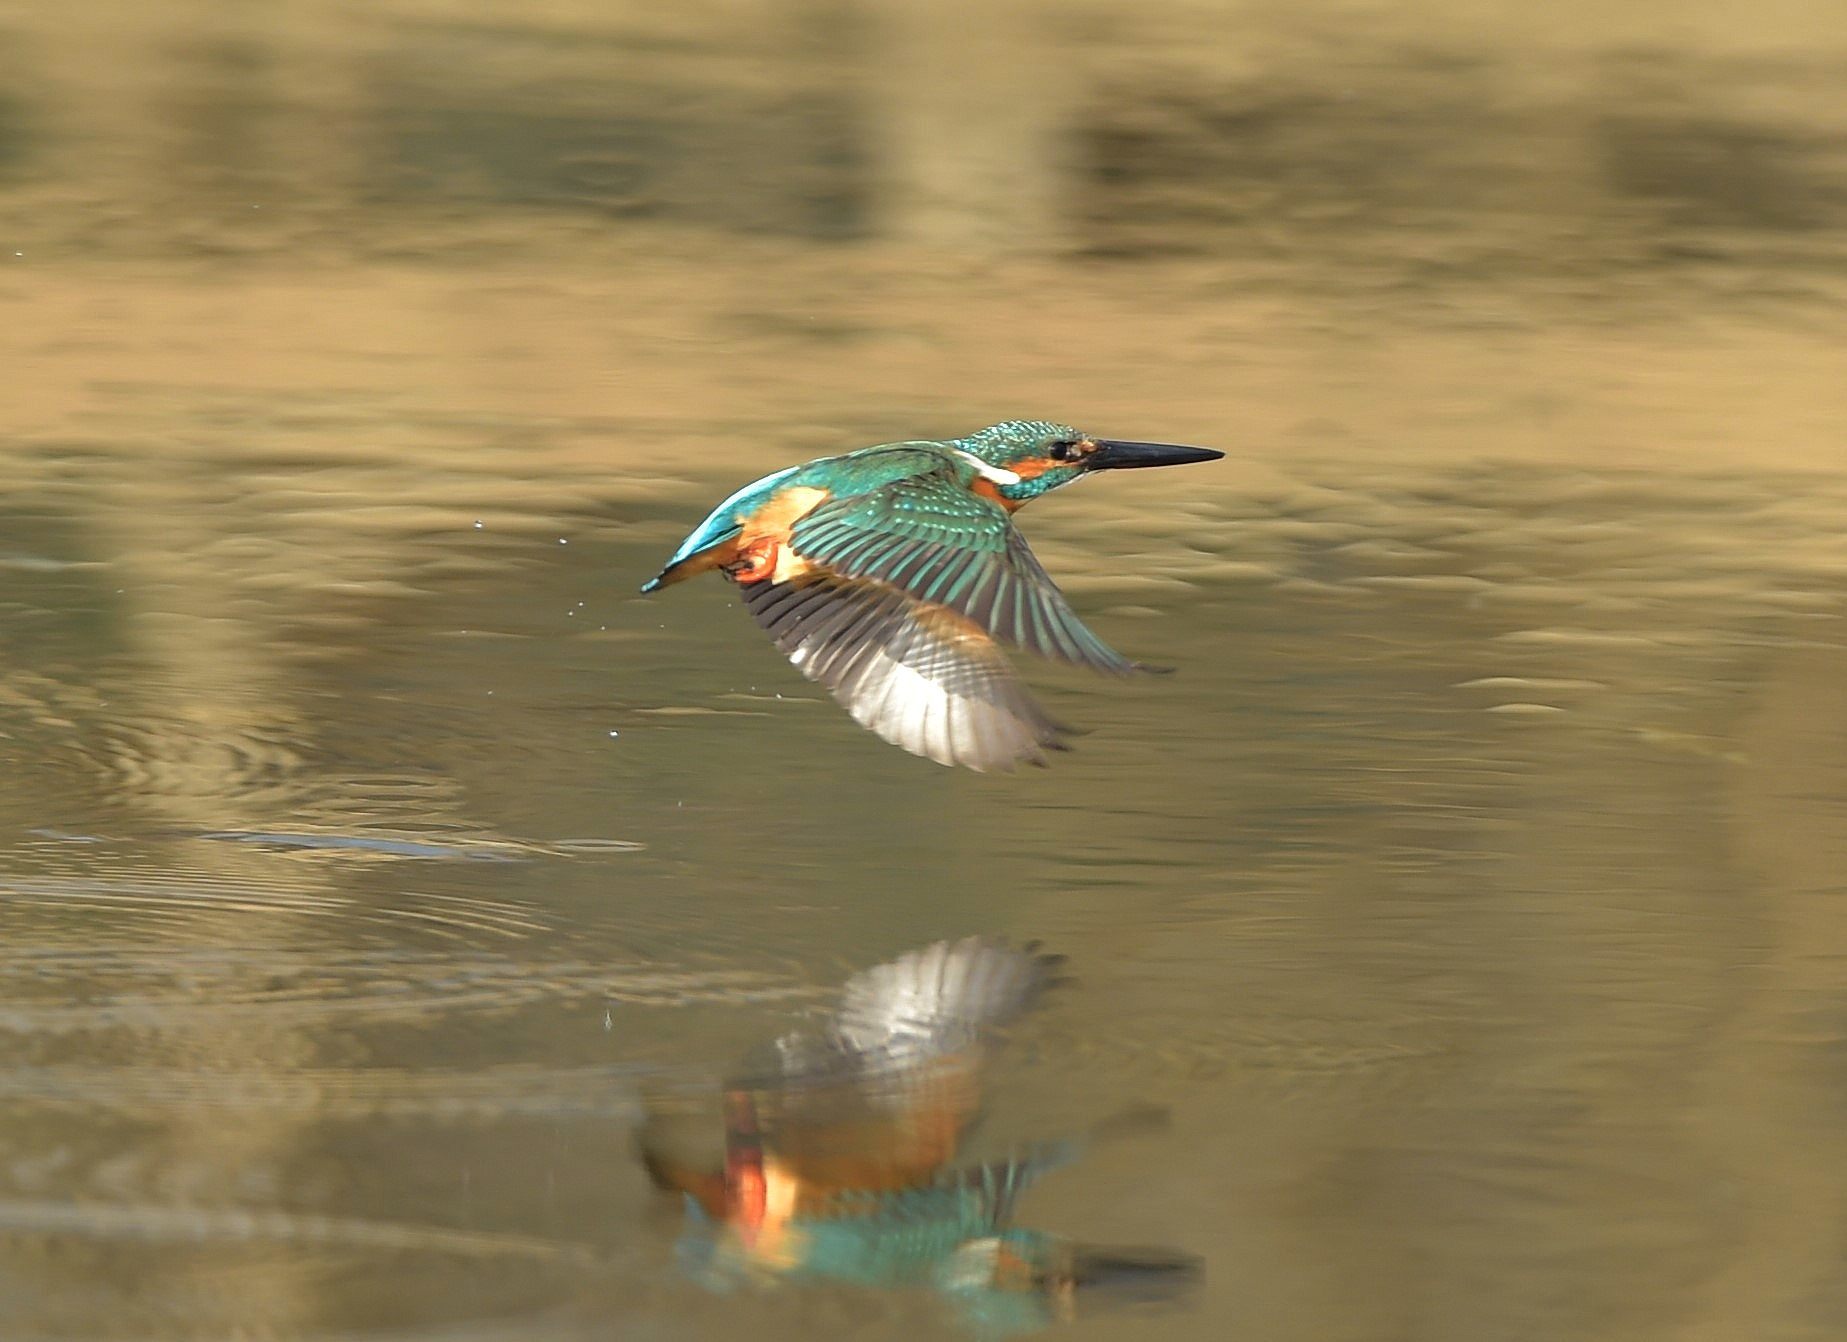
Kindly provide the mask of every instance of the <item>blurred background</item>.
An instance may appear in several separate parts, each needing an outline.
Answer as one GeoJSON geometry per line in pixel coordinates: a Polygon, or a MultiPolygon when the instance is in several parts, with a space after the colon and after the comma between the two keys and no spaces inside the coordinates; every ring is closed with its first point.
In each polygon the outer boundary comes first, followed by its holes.
{"type": "Polygon", "coordinates": [[[992,1151],[1073,1134],[1136,1101],[1166,1108],[1171,1126],[1098,1149],[1030,1191],[1020,1218],[1063,1235],[1177,1247],[1204,1259],[1203,1287],[1176,1311],[1079,1313],[1073,1336],[1300,1339],[1835,1339],[1847,1332],[1847,919],[1847,376],[1847,15],[1836,2],[1220,0],[371,1],[0,4],[0,1336],[437,1341],[958,1336],[961,1323],[926,1291],[707,1291],[672,1270],[679,1207],[652,1194],[629,1149],[644,1092],[700,1096],[754,1042],[813,1016],[848,974],[939,936],[1042,937],[1070,972],[995,1068],[980,1138],[992,1151]],[[994,780],[937,768],[866,735],[780,659],[718,582],[634,594],[714,500],[774,467],[890,438],[951,436],[1011,416],[1226,449],[1219,465],[1106,479],[1023,515],[1033,545],[1102,637],[1179,675],[1112,685],[1027,666],[1053,712],[1092,730],[1053,770],[994,780]]]}

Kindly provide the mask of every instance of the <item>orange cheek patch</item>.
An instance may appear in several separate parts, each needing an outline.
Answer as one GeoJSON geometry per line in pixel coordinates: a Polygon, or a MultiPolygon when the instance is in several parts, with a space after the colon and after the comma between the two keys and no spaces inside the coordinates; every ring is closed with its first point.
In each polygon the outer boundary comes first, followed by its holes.
{"type": "Polygon", "coordinates": [[[1009,499],[1002,495],[995,484],[984,477],[978,477],[972,485],[971,491],[978,496],[996,503],[1009,512],[1016,510],[1020,506],[1018,501],[1009,499]]]}

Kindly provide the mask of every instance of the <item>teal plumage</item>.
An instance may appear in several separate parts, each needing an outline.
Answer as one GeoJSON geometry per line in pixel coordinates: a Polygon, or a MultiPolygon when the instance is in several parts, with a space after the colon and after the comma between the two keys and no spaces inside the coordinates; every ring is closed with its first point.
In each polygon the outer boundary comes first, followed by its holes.
{"type": "MultiPolygon", "coordinates": [[[[934,1290],[947,1300],[966,1324],[982,1336],[997,1337],[1040,1329],[1053,1320],[1059,1271],[1071,1260],[1070,1243],[1061,1236],[1008,1225],[1014,1196],[1046,1165],[1037,1157],[956,1173],[937,1186],[879,1195],[841,1195],[835,1216],[802,1218],[790,1226],[802,1246],[800,1260],[777,1276],[789,1283],[832,1283],[872,1290],[916,1288],[934,1290]]],[[[757,1276],[741,1243],[707,1218],[695,1215],[676,1250],[682,1268],[709,1287],[725,1291],[757,1276]]],[[[1050,1163],[1063,1164],[1075,1152],[1062,1146],[1050,1163]]]]}
{"type": "Polygon", "coordinates": [[[1223,455],[1209,449],[1098,439],[1047,421],[1008,421],[961,439],[887,444],[786,469],[741,488],[712,511],[680,545],[644,593],[716,567],[739,584],[748,610],[804,674],[827,687],[863,725],[915,754],[984,771],[1044,760],[1068,732],[1034,704],[996,645],[1007,645],[1117,676],[1139,669],[1087,629],[1012,523],[1011,512],[1034,498],[1094,470],[1201,462],[1223,455]]]}
{"type": "Polygon", "coordinates": [[[1023,1158],[944,1173],[932,1185],[883,1193],[842,1192],[829,1202],[823,1215],[805,1215],[791,1224],[800,1236],[804,1251],[796,1274],[835,1279],[869,1287],[934,1282],[946,1258],[969,1241],[996,1235],[1008,1224],[1015,1199],[1037,1175],[1075,1158],[1075,1147],[1063,1143],[1023,1158]]]}
{"type": "Polygon", "coordinates": [[[1004,512],[972,492],[951,472],[938,470],[905,478],[902,487],[829,500],[794,524],[793,544],[808,557],[843,577],[887,582],[916,600],[960,612],[1004,643],[1102,671],[1124,675],[1135,668],[1083,625],[1004,512]]]}

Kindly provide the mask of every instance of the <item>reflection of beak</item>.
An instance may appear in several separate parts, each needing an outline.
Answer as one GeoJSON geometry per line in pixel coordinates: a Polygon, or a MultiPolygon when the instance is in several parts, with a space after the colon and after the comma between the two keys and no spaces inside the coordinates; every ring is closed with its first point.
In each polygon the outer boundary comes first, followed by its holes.
{"type": "Polygon", "coordinates": [[[1220,459],[1225,453],[1213,449],[1162,443],[1097,439],[1095,451],[1089,454],[1084,463],[1089,470],[1144,468],[1194,463],[1220,459]]]}
{"type": "Polygon", "coordinates": [[[1127,1248],[1074,1246],[1068,1271],[1070,1286],[1085,1293],[1085,1301],[1094,1296],[1112,1303],[1156,1304],[1177,1299],[1196,1287],[1202,1275],[1201,1259],[1183,1252],[1162,1248],[1127,1248]]]}

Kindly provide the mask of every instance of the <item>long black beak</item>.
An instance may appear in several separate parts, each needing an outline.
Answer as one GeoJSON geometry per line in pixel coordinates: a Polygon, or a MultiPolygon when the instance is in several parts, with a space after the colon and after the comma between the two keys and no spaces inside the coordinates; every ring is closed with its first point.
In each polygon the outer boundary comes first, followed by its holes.
{"type": "Polygon", "coordinates": [[[1140,468],[1187,464],[1220,459],[1226,454],[1212,449],[1172,444],[1119,440],[1096,439],[1096,450],[1088,455],[1084,463],[1089,470],[1140,468]]]}

